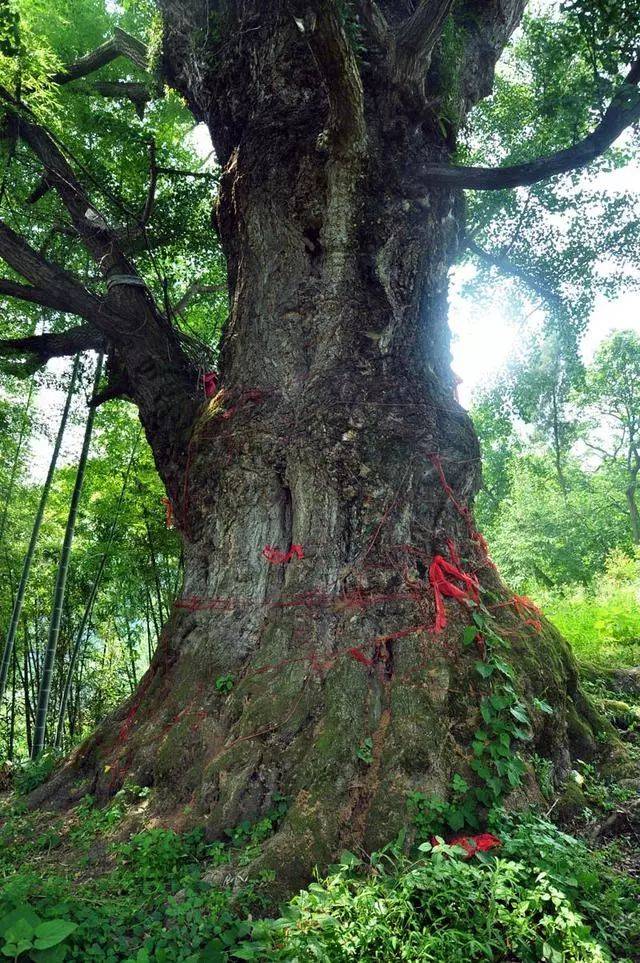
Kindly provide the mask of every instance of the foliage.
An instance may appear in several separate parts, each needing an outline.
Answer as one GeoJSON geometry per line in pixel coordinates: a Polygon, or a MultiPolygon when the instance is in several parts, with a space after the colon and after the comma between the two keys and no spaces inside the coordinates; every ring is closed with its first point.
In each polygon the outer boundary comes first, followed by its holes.
{"type": "Polygon", "coordinates": [[[18,794],[27,795],[45,781],[53,770],[60,757],[60,753],[52,750],[41,753],[35,760],[28,759],[19,764],[15,769],[13,776],[13,786],[18,794]]]}
{"type": "Polygon", "coordinates": [[[585,662],[607,666],[638,665],[640,654],[640,561],[637,555],[633,558],[615,551],[607,560],[604,575],[599,577],[591,587],[568,585],[558,592],[539,591],[538,598],[548,616],[571,643],[578,658],[585,662]]]}
{"type": "Polygon", "coordinates": [[[479,520],[488,537],[496,560],[510,582],[531,592],[536,585],[549,589],[576,582],[587,585],[604,570],[607,557],[614,551],[630,552],[640,536],[637,489],[640,472],[639,442],[640,408],[640,340],[634,332],[620,331],[603,342],[589,366],[568,368],[547,338],[548,357],[533,344],[518,364],[512,365],[479,398],[474,414],[483,447],[486,467],[486,484],[478,505],[479,520]]]}
{"type": "MultiPolygon", "coordinates": [[[[15,806],[5,813],[0,862],[7,883],[0,897],[0,915],[15,914],[51,927],[44,932],[60,937],[66,953],[58,959],[119,963],[230,963],[234,960],[288,961],[313,959],[335,961],[433,960],[439,963],[472,963],[477,960],[561,961],[565,963],[630,962],[640,937],[637,882],[610,868],[611,853],[591,853],[585,845],[534,813],[516,815],[493,809],[487,827],[501,842],[497,849],[468,858],[459,846],[432,839],[431,827],[420,825],[410,854],[402,837],[365,861],[347,852],[339,864],[290,901],[280,918],[251,923],[247,913],[263,905],[260,880],[249,885],[234,867],[256,856],[286,809],[284,800],[276,800],[272,819],[230,830],[228,843],[208,843],[200,829],[181,833],[155,826],[126,835],[127,818],[144,810],[145,794],[131,785],[109,806],[100,810],[88,796],[76,810],[71,824],[37,832],[39,814],[15,806]],[[241,880],[232,890],[214,880],[241,880]],[[79,892],[74,882],[80,869],[83,882],[79,892]]],[[[456,790],[464,794],[463,780],[456,781],[456,790]]]]}
{"type": "Polygon", "coordinates": [[[638,914],[633,905],[633,885],[606,868],[606,860],[595,859],[580,842],[562,833],[544,819],[534,815],[515,817],[496,812],[490,825],[503,841],[497,856],[482,854],[468,861],[461,850],[440,840],[420,843],[418,859],[406,859],[395,845],[373,856],[368,864],[347,853],[326,879],[318,880],[292,900],[279,919],[256,924],[253,934],[258,944],[251,959],[348,961],[431,960],[446,963],[517,959],[523,963],[545,960],[566,963],[627,960],[638,935],[638,914]]]}

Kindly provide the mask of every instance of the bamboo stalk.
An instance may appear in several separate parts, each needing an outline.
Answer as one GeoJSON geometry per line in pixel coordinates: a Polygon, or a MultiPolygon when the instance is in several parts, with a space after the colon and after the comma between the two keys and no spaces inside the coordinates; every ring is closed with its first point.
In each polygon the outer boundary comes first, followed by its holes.
{"type": "Polygon", "coordinates": [[[45,482],[42,491],[23,565],[21,576],[17,591],[5,644],[0,665],[0,701],[4,698],[8,673],[21,614],[30,571],[35,553],[35,549],[54,475],[76,383],[79,367],[79,355],[75,359],[69,384],[66,399],[45,482]]]}
{"type": "MultiPolygon", "coordinates": [[[[36,758],[44,748],[47,713],[51,692],[54,664],[60,629],[74,531],[87,463],[96,411],[95,406],[90,406],[70,505],[65,534],[57,571],[47,645],[41,675],[32,752],[32,758],[36,758]]],[[[103,354],[98,357],[94,379],[94,395],[97,394],[102,371],[103,354]]]]}

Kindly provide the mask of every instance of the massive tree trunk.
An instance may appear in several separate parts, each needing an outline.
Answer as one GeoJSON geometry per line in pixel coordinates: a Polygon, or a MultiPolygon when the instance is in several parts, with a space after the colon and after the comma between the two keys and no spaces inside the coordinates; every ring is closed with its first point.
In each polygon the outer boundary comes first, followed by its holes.
{"type": "MultiPolygon", "coordinates": [[[[486,688],[474,668],[483,640],[466,649],[460,641],[478,592],[500,633],[512,643],[508,658],[532,723],[532,750],[552,759],[559,779],[570,769],[571,735],[579,734],[582,757],[591,747],[572,657],[554,631],[524,616],[500,581],[473,524],[471,505],[480,480],[480,456],[472,422],[456,400],[447,326],[447,279],[463,229],[463,197],[446,186],[411,190],[415,171],[452,153],[454,130],[441,105],[451,95],[459,117],[486,91],[497,55],[521,13],[522,3],[480,4],[465,40],[435,56],[429,74],[433,106],[398,53],[384,61],[371,23],[360,65],[339,20],[329,14],[297,23],[284,5],[244,4],[245,19],[229,25],[221,13],[205,37],[200,4],[165,0],[167,71],[199,117],[209,122],[223,170],[216,219],[229,266],[231,313],[224,336],[219,393],[202,405],[180,459],[153,420],[149,431],[184,543],[185,582],[152,664],[133,698],[78,751],[48,791],[58,789],[83,772],[97,794],[112,794],[126,778],[155,787],[157,804],[171,812],[186,805],[214,833],[268,811],[277,792],[289,797],[289,813],[264,850],[261,864],[279,867],[284,887],[303,881],[316,861],[324,865],[343,848],[380,846],[407,822],[407,795],[414,790],[445,796],[454,771],[472,779],[470,746],[486,688]],[[440,558],[452,565],[445,581],[456,584],[462,598],[449,598],[438,569],[440,558]],[[454,50],[458,74],[455,97],[444,64],[454,50]],[[553,718],[534,708],[534,696],[551,703],[553,718]]],[[[529,776],[517,793],[520,799],[536,796],[529,776]]]]}

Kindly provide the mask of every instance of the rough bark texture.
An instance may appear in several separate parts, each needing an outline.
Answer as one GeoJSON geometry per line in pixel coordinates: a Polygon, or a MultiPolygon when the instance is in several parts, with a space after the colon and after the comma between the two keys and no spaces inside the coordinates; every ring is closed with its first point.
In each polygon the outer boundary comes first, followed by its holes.
{"type": "MultiPolygon", "coordinates": [[[[261,865],[276,867],[284,890],[305,880],[315,862],[325,864],[342,849],[383,845],[407,820],[406,797],[413,789],[445,796],[452,772],[468,773],[470,737],[479,724],[480,681],[472,666],[478,655],[463,648],[459,637],[471,618],[467,607],[447,599],[447,627],[435,633],[434,593],[427,574],[434,555],[459,552],[461,567],[504,604],[511,598],[486,557],[467,512],[480,481],[479,449],[471,421],[455,399],[447,323],[447,275],[463,233],[463,198],[445,187],[428,190],[416,201],[405,195],[425,161],[446,160],[454,147],[456,127],[469,107],[489,90],[495,60],[523,10],[520,0],[457,4],[454,39],[435,48],[424,84],[398,74],[399,59],[381,47],[384,30],[396,27],[414,5],[365,3],[357,39],[329,4],[206,4],[196,0],[166,0],[166,73],[210,127],[223,171],[216,220],[228,261],[232,307],[222,351],[222,392],[203,406],[191,434],[184,473],[165,472],[185,547],[185,585],[150,669],[132,700],[83,745],[47,791],[61,791],[80,773],[104,796],[128,779],[156,786],[158,804],[173,812],[188,804],[214,835],[242,819],[260,817],[279,791],[291,800],[289,813],[261,856],[261,865]],[[263,556],[264,546],[303,550],[281,565],[263,556]],[[370,765],[356,756],[365,739],[373,740],[370,765]]],[[[559,779],[570,769],[572,746],[583,759],[595,745],[569,650],[548,624],[539,633],[507,603],[494,610],[512,645],[510,657],[524,701],[543,697],[556,709],[552,719],[532,708],[533,750],[552,759],[559,779]]],[[[169,444],[155,443],[160,470],[169,444]]],[[[530,779],[519,798],[536,795],[530,779]]]]}

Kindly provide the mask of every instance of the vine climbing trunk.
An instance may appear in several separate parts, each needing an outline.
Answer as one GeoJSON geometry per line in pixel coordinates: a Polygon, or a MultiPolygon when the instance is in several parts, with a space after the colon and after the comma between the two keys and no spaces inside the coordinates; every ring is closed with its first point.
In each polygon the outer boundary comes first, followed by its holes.
{"type": "MultiPolygon", "coordinates": [[[[173,812],[187,805],[213,836],[244,819],[259,818],[282,793],[290,806],[277,832],[264,847],[256,868],[276,867],[283,890],[295,886],[345,848],[380,846],[408,823],[407,798],[417,791],[446,797],[455,772],[477,786],[480,806],[515,791],[525,801],[538,793],[526,752],[549,757],[559,782],[570,769],[573,743],[584,758],[595,746],[569,649],[530,606],[503,587],[474,524],[471,506],[480,481],[480,453],[471,421],[456,399],[447,325],[447,278],[465,228],[463,197],[445,186],[410,190],[415,171],[453,151],[455,131],[409,85],[401,60],[384,65],[374,41],[361,68],[342,24],[320,4],[316,20],[290,16],[287,4],[243,5],[247,19],[229,35],[203,28],[203,5],[166,0],[165,71],[210,129],[223,170],[217,202],[217,226],[228,263],[231,310],[222,345],[219,390],[197,412],[179,477],[162,464],[167,440],[151,438],[183,542],[185,580],[148,672],[130,701],[86,742],[43,792],[63,796],[81,773],[90,791],[108,797],[127,779],[155,787],[156,806],[173,812]],[[528,746],[520,767],[492,757],[480,733],[485,715],[504,728],[503,755],[516,756],[518,738],[528,746]],[[206,53],[191,41],[210,36],[206,53]]],[[[455,93],[460,114],[487,92],[496,58],[524,6],[510,0],[478,12],[470,39],[457,53],[462,78],[455,93]]],[[[445,82],[446,49],[429,74],[435,98],[445,82]]]]}

